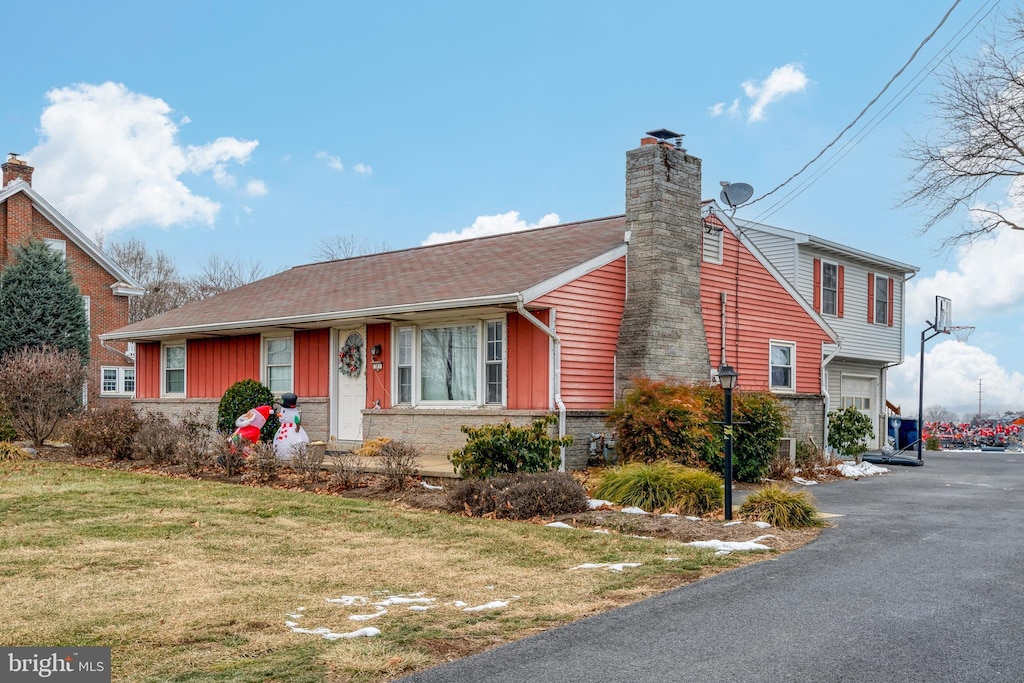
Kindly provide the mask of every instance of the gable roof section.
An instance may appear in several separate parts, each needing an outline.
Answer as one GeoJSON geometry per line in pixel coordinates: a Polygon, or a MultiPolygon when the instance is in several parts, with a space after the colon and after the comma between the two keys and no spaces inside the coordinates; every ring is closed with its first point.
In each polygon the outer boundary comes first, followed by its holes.
{"type": "Polygon", "coordinates": [[[121,295],[142,295],[145,291],[144,287],[111,259],[88,237],[63,216],[24,180],[17,178],[0,190],[0,204],[19,192],[24,192],[30,199],[36,209],[73,242],[116,279],[122,287],[114,286],[114,293],[121,295]]]}
{"type": "Polygon", "coordinates": [[[914,266],[817,237],[813,235],[750,221],[739,220],[734,223],[743,230],[752,230],[782,237],[793,240],[797,245],[806,245],[836,256],[848,258],[875,267],[879,267],[905,275],[918,272],[919,268],[914,266]]]}
{"type": "Polygon", "coordinates": [[[835,343],[839,343],[840,337],[828,323],[798,292],[795,288],[767,258],[747,236],[744,228],[740,228],[734,220],[728,216],[714,200],[705,200],[702,204],[702,216],[708,217],[709,213],[713,214],[711,222],[721,224],[732,233],[786,291],[835,343]]]}
{"type": "Polygon", "coordinates": [[[624,215],[537,229],[300,266],[102,335],[101,339],[152,340],[194,335],[250,332],[273,326],[321,326],[345,320],[377,318],[426,311],[513,304],[520,299],[527,302],[557,287],[567,278],[577,277],[625,254],[624,215]]]}

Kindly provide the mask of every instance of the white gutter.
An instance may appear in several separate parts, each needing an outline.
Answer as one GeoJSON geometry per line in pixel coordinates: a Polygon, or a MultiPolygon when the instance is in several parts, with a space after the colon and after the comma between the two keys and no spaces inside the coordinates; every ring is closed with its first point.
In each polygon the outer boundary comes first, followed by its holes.
{"type": "MultiPolygon", "coordinates": [[[[566,416],[566,408],[562,400],[560,391],[561,371],[561,341],[555,331],[526,310],[523,303],[521,293],[516,303],[518,313],[553,340],[553,387],[554,401],[558,409],[558,438],[564,437],[566,430],[565,424],[566,416]]],[[[565,458],[565,449],[563,445],[560,449],[560,460],[559,471],[564,472],[566,467],[565,458]]]]}
{"type": "MultiPolygon", "coordinates": [[[[821,387],[822,393],[825,399],[825,405],[824,426],[822,450],[827,449],[829,432],[828,415],[830,411],[830,404],[831,398],[828,390],[825,376],[826,372],[826,367],[835,357],[841,349],[842,345],[842,339],[838,339],[835,350],[822,361],[821,368],[821,387]]],[[[823,341],[822,346],[822,353],[824,356],[824,348],[825,344],[823,341]]]]}
{"type": "Polygon", "coordinates": [[[325,312],[295,316],[234,321],[225,323],[214,323],[137,331],[115,332],[100,334],[102,340],[140,340],[178,337],[189,334],[213,333],[234,330],[272,326],[285,326],[309,323],[327,323],[346,320],[455,308],[460,308],[515,303],[522,295],[514,294],[504,294],[473,298],[405,304],[392,306],[343,311],[325,312]]]}

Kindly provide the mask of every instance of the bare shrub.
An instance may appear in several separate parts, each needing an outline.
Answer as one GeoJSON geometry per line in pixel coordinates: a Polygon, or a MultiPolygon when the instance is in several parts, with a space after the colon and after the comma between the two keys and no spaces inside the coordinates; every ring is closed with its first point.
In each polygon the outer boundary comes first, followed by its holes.
{"type": "Polygon", "coordinates": [[[462,480],[448,492],[447,507],[450,512],[461,512],[471,516],[492,515],[497,518],[522,520],[540,516],[550,516],[584,511],[588,509],[588,496],[582,485],[568,473],[560,472],[524,473],[495,477],[487,480],[475,479],[462,480]]]}
{"type": "Polygon", "coordinates": [[[141,417],[141,423],[134,436],[134,449],[136,456],[146,459],[154,465],[161,465],[173,462],[176,458],[181,431],[164,413],[147,411],[141,417]]]}
{"type": "Polygon", "coordinates": [[[290,464],[292,469],[306,479],[315,480],[319,479],[325,456],[325,451],[322,447],[305,442],[300,442],[292,445],[288,451],[291,457],[290,464]]]}
{"type": "Polygon", "coordinates": [[[359,485],[363,480],[363,474],[361,470],[362,460],[360,456],[349,453],[345,453],[335,456],[327,465],[327,470],[337,481],[341,485],[346,488],[353,488],[359,485]]]}
{"type": "Polygon", "coordinates": [[[389,441],[380,447],[380,465],[382,469],[384,489],[391,491],[401,491],[406,487],[408,480],[416,475],[418,470],[419,450],[413,445],[405,442],[395,441],[389,441]]]}
{"type": "Polygon", "coordinates": [[[238,473],[244,462],[244,453],[239,448],[222,437],[218,438],[219,434],[210,437],[208,442],[211,447],[211,453],[213,462],[222,468],[227,477],[231,477],[238,473]]]}
{"type": "Polygon", "coordinates": [[[179,437],[177,449],[177,458],[188,474],[195,475],[210,463],[215,444],[224,441],[221,437],[212,433],[212,425],[207,421],[203,419],[199,409],[192,409],[184,413],[179,419],[179,437]]]}
{"type": "Polygon", "coordinates": [[[765,477],[771,480],[786,480],[791,479],[793,475],[793,466],[788,455],[779,454],[769,464],[765,477]]]}
{"type": "Polygon", "coordinates": [[[249,471],[242,477],[246,481],[251,481],[259,483],[265,483],[274,481],[279,477],[281,466],[272,443],[258,442],[251,447],[248,463],[249,471]]]}
{"type": "Polygon", "coordinates": [[[72,447],[76,456],[81,457],[107,456],[115,460],[132,459],[134,452],[134,437],[141,424],[140,418],[129,405],[83,410],[69,420],[65,429],[65,437],[72,447]]]}
{"type": "Polygon", "coordinates": [[[0,363],[0,393],[14,422],[36,447],[42,446],[45,440],[52,436],[61,421],[78,408],[83,385],[87,376],[79,354],[76,350],[58,350],[50,347],[20,349],[7,354],[0,363]]]}
{"type": "Polygon", "coordinates": [[[833,464],[827,454],[809,439],[796,442],[795,468],[804,479],[815,479],[826,473],[833,464]]]}

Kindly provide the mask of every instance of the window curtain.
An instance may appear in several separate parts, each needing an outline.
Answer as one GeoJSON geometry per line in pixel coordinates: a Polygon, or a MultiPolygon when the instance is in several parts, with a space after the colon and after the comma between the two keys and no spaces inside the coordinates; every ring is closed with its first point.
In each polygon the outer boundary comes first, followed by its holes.
{"type": "Polygon", "coordinates": [[[421,399],[427,401],[477,401],[478,356],[478,326],[455,327],[424,329],[421,335],[421,399]]]}

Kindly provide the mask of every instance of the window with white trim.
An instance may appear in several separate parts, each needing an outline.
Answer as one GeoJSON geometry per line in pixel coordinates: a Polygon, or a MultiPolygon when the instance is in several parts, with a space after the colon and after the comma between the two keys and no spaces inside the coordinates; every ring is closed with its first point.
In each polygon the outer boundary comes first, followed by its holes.
{"type": "Polygon", "coordinates": [[[426,326],[396,328],[395,384],[397,404],[426,405],[458,404],[463,405],[503,404],[505,385],[505,324],[502,319],[426,326]]]}
{"type": "Polygon", "coordinates": [[[770,341],[770,386],[773,391],[795,391],[795,344],[791,342],[770,341]]]}
{"type": "Polygon", "coordinates": [[[49,238],[43,238],[43,242],[53,251],[59,254],[62,260],[66,260],[66,242],[65,240],[49,238]]]}
{"type": "Polygon", "coordinates": [[[881,324],[888,324],[889,318],[889,278],[884,276],[875,275],[874,280],[874,322],[881,324]]]}
{"type": "Polygon", "coordinates": [[[130,396],[134,395],[135,389],[135,367],[111,366],[103,366],[101,369],[101,395],[113,395],[130,396]]]}
{"type": "Polygon", "coordinates": [[[833,315],[838,315],[838,309],[839,269],[836,263],[822,261],[821,266],[822,271],[821,284],[821,291],[822,314],[833,315]]]}
{"type": "Polygon", "coordinates": [[[413,399],[413,349],[414,329],[410,327],[398,328],[397,335],[397,390],[398,404],[411,404],[413,399]]]}
{"type": "Polygon", "coordinates": [[[165,344],[162,349],[163,383],[162,389],[164,395],[184,395],[186,391],[186,345],[184,342],[179,344],[165,344]]]}
{"type": "Polygon", "coordinates": [[[504,343],[503,324],[499,321],[490,321],[486,323],[487,329],[487,350],[485,366],[486,396],[486,404],[503,404],[504,372],[504,343]]]}
{"type": "Polygon", "coordinates": [[[264,341],[264,373],[266,384],[274,394],[278,395],[293,391],[293,337],[266,337],[264,341]]]}

